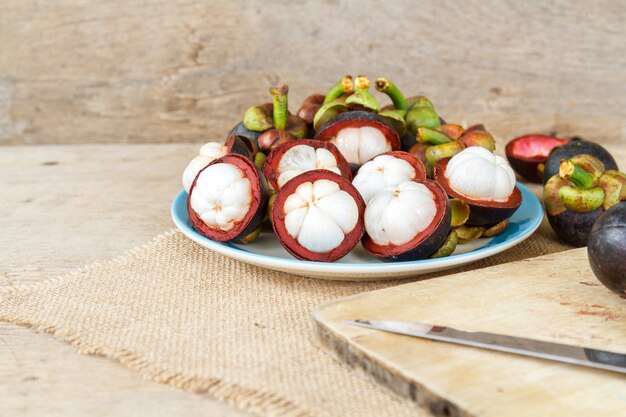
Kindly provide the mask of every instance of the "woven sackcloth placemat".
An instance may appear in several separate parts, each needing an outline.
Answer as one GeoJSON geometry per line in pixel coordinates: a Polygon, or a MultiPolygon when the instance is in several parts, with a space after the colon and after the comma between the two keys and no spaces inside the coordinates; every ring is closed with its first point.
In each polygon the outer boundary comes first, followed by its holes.
{"type": "MultiPolygon", "coordinates": [[[[93,265],[70,274],[39,284],[4,288],[0,289],[0,319],[48,333],[77,347],[81,353],[108,356],[140,372],[148,378],[194,392],[207,394],[263,416],[386,416],[425,415],[424,411],[380,387],[365,376],[336,361],[318,345],[312,330],[311,309],[322,302],[407,281],[358,283],[326,281],[304,278],[247,265],[212,252],[190,241],[179,232],[171,231],[117,259],[93,265]]],[[[501,254],[465,267],[472,269],[564,250],[570,248],[558,242],[545,222],[539,230],[525,242],[501,254]]]]}

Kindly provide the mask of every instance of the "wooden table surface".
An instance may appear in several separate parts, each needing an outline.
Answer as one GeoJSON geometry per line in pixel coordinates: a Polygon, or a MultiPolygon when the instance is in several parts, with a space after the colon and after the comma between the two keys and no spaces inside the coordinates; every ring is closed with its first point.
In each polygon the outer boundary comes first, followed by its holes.
{"type": "MultiPolygon", "coordinates": [[[[180,175],[188,160],[197,152],[199,144],[138,144],[132,145],[111,144],[107,145],[48,145],[0,147],[0,274],[0,286],[39,282],[93,262],[117,256],[173,227],[169,214],[170,201],[181,188],[180,175]]],[[[248,415],[204,396],[195,395],[163,385],[144,380],[136,373],[108,359],[79,355],[74,348],[45,335],[12,325],[0,323],[0,416],[139,415],[161,416],[180,415],[242,416],[248,415]]],[[[626,163],[626,147],[618,144],[606,145],[622,166],[626,163]]]]}
{"type": "MultiPolygon", "coordinates": [[[[182,188],[179,175],[189,158],[196,153],[198,145],[76,145],[0,147],[0,285],[13,285],[44,280],[96,261],[114,257],[172,227],[169,211],[170,200],[182,188]]],[[[111,360],[78,354],[74,348],[47,335],[37,334],[31,330],[0,322],[0,417],[29,416],[168,416],[172,415],[241,417],[249,415],[205,396],[196,395],[143,379],[139,374],[111,360]]]]}

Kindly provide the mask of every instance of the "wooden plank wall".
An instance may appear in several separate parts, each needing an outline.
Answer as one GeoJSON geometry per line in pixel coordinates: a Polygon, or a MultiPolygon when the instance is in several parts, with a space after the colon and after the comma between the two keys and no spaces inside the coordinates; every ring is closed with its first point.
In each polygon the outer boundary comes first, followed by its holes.
{"type": "Polygon", "coordinates": [[[411,94],[428,94],[448,121],[484,122],[500,139],[531,131],[577,134],[604,142],[626,141],[626,4],[622,1],[517,1],[475,0],[391,1],[289,0],[268,2],[213,0],[86,0],[3,0],[0,4],[0,144],[43,143],[156,142],[221,140],[250,104],[266,101],[268,86],[283,81],[291,86],[291,107],[295,112],[301,99],[310,92],[324,91],[345,73],[387,76],[411,94]]]}

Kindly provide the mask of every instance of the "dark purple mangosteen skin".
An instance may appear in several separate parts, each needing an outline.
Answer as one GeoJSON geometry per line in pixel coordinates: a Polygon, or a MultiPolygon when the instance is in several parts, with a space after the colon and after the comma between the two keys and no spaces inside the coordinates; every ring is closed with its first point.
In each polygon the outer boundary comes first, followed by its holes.
{"type": "Polygon", "coordinates": [[[516,212],[519,207],[503,208],[494,209],[493,207],[488,207],[476,205],[469,203],[470,207],[470,214],[466,224],[469,226],[487,226],[496,224],[512,216],[516,212]]]}
{"type": "Polygon", "coordinates": [[[556,216],[547,215],[550,224],[558,236],[567,243],[576,247],[583,247],[587,245],[590,233],[593,226],[596,221],[605,210],[601,207],[593,211],[584,213],[579,213],[568,210],[556,216]]]}
{"type": "Polygon", "coordinates": [[[599,217],[592,229],[589,236],[588,253],[590,265],[598,280],[609,289],[619,294],[622,298],[626,298],[626,202],[622,202],[612,207],[599,217]]]}
{"type": "MultiPolygon", "coordinates": [[[[433,234],[415,248],[411,250],[401,254],[379,259],[390,262],[414,261],[428,258],[431,255],[438,250],[444,242],[450,231],[450,227],[437,227],[433,234]]],[[[451,220],[451,209],[449,201],[448,199],[446,202],[445,214],[440,224],[450,224],[451,220]]]]}
{"type": "Polygon", "coordinates": [[[411,147],[417,143],[417,140],[416,135],[410,134],[412,133],[407,132],[400,138],[401,140],[401,150],[407,152],[408,152],[411,147]]]}
{"type": "Polygon", "coordinates": [[[228,138],[233,135],[246,137],[250,140],[258,147],[258,138],[262,132],[256,132],[248,129],[244,126],[243,122],[240,122],[234,126],[228,134],[226,138],[228,138]]]}
{"type": "Polygon", "coordinates": [[[244,140],[240,138],[240,135],[235,135],[234,138],[235,138],[229,151],[229,153],[233,153],[241,155],[252,161],[254,161],[253,157],[252,152],[248,146],[244,141],[244,140]]]}
{"type": "Polygon", "coordinates": [[[567,144],[557,147],[552,150],[545,164],[543,175],[543,185],[553,176],[559,173],[560,160],[582,154],[588,154],[595,157],[605,164],[605,170],[618,170],[617,163],[610,153],[603,147],[599,144],[581,139],[572,140],[567,144]]]}
{"type": "Polygon", "coordinates": [[[245,237],[257,229],[263,222],[266,217],[267,212],[268,208],[269,192],[269,187],[266,180],[264,175],[257,167],[256,170],[259,177],[260,195],[259,206],[257,211],[246,228],[235,238],[234,237],[233,241],[237,241],[245,237]]]}
{"type": "Polygon", "coordinates": [[[321,126],[318,130],[314,139],[323,140],[318,137],[328,128],[338,123],[342,122],[351,121],[366,120],[382,124],[388,127],[391,131],[395,133],[395,129],[388,123],[382,118],[375,113],[367,111],[359,110],[354,110],[341,113],[333,117],[321,126]]]}

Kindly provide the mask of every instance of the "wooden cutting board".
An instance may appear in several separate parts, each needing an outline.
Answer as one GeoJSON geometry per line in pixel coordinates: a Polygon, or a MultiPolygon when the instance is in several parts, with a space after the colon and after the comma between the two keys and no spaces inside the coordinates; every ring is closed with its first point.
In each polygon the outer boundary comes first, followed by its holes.
{"type": "Polygon", "coordinates": [[[416,321],[476,331],[486,331],[622,352],[626,352],[626,301],[609,291],[599,283],[590,270],[585,247],[546,256],[366,293],[323,304],[314,311],[317,332],[321,341],[343,361],[366,372],[378,381],[401,395],[409,398],[438,416],[483,416],[487,417],[542,416],[626,416],[626,375],[525,357],[376,331],[342,324],[342,319],[387,319],[416,321]]]}

